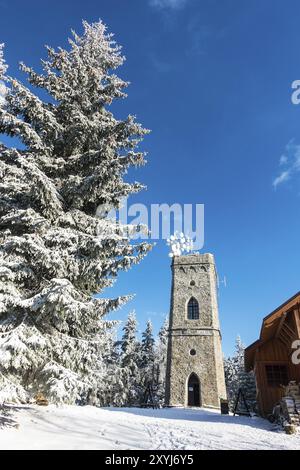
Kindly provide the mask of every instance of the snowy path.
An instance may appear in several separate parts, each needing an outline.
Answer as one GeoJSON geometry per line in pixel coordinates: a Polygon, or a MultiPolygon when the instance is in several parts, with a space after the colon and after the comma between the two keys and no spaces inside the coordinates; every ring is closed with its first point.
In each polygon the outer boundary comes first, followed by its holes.
{"type": "Polygon", "coordinates": [[[293,436],[288,436],[281,432],[275,431],[269,423],[259,418],[221,416],[218,412],[206,410],[184,409],[167,409],[157,410],[129,409],[82,407],[69,406],[58,408],[53,406],[45,407],[28,407],[16,408],[14,412],[15,418],[19,424],[19,429],[0,429],[0,449],[144,449],[185,449],[189,450],[198,449],[300,449],[300,434],[293,436]]]}

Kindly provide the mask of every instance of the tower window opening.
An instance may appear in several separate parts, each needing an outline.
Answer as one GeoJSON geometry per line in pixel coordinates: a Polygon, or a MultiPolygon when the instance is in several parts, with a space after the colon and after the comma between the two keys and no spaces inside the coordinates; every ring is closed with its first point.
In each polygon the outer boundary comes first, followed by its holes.
{"type": "Polygon", "coordinates": [[[197,300],[193,297],[189,300],[188,305],[188,319],[191,320],[198,320],[199,318],[199,305],[197,300]]]}

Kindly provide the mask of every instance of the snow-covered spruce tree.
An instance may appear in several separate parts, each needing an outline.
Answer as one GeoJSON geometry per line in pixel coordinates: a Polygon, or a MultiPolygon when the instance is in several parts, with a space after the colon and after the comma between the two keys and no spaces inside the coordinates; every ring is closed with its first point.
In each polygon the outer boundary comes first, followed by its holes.
{"type": "Polygon", "coordinates": [[[2,78],[7,69],[7,65],[5,63],[3,50],[4,48],[4,43],[1,43],[0,46],[0,78],[2,78]]]}
{"type": "Polygon", "coordinates": [[[165,392],[166,376],[167,358],[168,338],[169,324],[169,320],[167,317],[159,331],[155,349],[155,365],[158,370],[157,398],[160,404],[165,404],[165,392]]]}
{"type": "Polygon", "coordinates": [[[104,358],[106,366],[106,373],[104,378],[102,378],[98,391],[99,395],[98,399],[101,406],[108,406],[112,405],[119,406],[124,406],[125,402],[122,379],[123,375],[121,368],[122,353],[121,346],[122,341],[116,339],[117,337],[117,329],[112,327],[108,342],[107,354],[104,358]]]}
{"type": "Polygon", "coordinates": [[[112,404],[116,406],[130,406],[138,404],[141,390],[141,376],[139,368],[140,360],[140,345],[137,339],[137,322],[135,312],[131,312],[128,316],[126,323],[123,329],[123,335],[121,339],[118,343],[120,350],[118,365],[116,368],[114,383],[112,397],[112,404]]]}
{"type": "Polygon", "coordinates": [[[96,218],[97,207],[102,203],[116,209],[121,199],[140,190],[142,186],[137,183],[130,184],[123,180],[129,167],[144,164],[144,154],[136,148],[146,132],[131,116],[124,120],[117,120],[107,107],[116,99],[126,97],[124,90],[128,84],[113,73],[125,60],[102,21],[94,24],[83,23],[84,31],[82,37],[74,33],[67,50],[47,47],[48,59],[41,62],[44,71],[40,74],[21,63],[21,70],[27,74],[30,88],[6,75],[4,61],[1,57],[1,77],[5,82],[8,90],[4,104],[0,106],[0,133],[20,139],[19,149],[0,146],[0,388],[2,400],[27,400],[40,390],[50,401],[71,403],[87,397],[105,374],[104,356],[107,352],[107,333],[112,323],[103,320],[105,314],[123,304],[129,297],[113,299],[94,298],[94,294],[111,285],[120,270],[126,270],[142,259],[150,248],[147,243],[133,244],[129,238],[141,228],[135,226],[125,227],[108,219],[104,213],[96,218]],[[43,98],[48,93],[48,102],[34,93],[34,87],[41,89],[43,98]]]}
{"type": "Polygon", "coordinates": [[[224,359],[224,368],[226,388],[227,392],[227,396],[229,403],[230,410],[233,411],[233,410],[239,387],[238,379],[237,375],[237,365],[233,357],[227,357],[225,358],[224,359]]]}
{"type": "Polygon", "coordinates": [[[148,320],[146,324],[146,328],[142,335],[141,350],[140,363],[142,378],[142,385],[144,386],[148,383],[153,381],[154,377],[155,353],[155,341],[153,335],[153,328],[151,320],[148,320]]]}
{"type": "Polygon", "coordinates": [[[248,373],[245,371],[244,358],[245,347],[240,338],[239,335],[236,340],[235,351],[234,356],[226,358],[224,362],[225,376],[226,386],[230,409],[233,410],[237,397],[238,391],[241,387],[251,411],[254,411],[256,407],[256,390],[255,379],[253,373],[248,373]]]}
{"type": "Polygon", "coordinates": [[[7,65],[5,64],[3,51],[4,47],[4,43],[0,44],[0,106],[3,105],[4,101],[5,91],[6,93],[6,88],[4,83],[2,79],[7,69],[7,65]]]}

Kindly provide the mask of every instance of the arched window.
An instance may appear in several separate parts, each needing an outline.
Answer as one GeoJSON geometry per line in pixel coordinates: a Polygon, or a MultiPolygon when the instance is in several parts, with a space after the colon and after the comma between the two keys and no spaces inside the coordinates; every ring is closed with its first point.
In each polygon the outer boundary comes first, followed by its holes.
{"type": "Polygon", "coordinates": [[[187,309],[188,311],[188,319],[191,320],[195,320],[199,319],[199,305],[197,301],[194,297],[193,297],[189,300],[187,309]]]}

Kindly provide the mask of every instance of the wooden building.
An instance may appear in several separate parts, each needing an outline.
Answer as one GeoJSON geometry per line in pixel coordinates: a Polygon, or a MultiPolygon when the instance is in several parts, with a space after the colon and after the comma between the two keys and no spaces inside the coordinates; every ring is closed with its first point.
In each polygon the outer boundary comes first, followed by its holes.
{"type": "Polygon", "coordinates": [[[300,291],[297,294],[287,301],[266,317],[263,320],[259,339],[245,349],[245,366],[247,371],[253,370],[255,374],[257,389],[257,397],[259,409],[262,416],[266,416],[271,413],[274,406],[284,395],[284,386],[293,380],[300,383],[300,365],[293,364],[292,359],[292,355],[296,350],[291,348],[294,341],[300,339],[300,291]]]}

